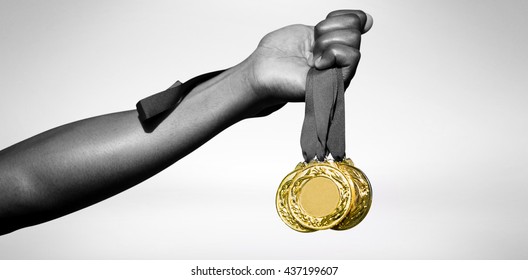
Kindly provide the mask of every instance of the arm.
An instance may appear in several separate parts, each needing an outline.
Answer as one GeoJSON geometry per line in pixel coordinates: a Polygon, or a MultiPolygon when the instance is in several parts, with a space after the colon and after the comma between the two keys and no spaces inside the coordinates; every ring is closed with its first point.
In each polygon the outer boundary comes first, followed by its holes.
{"type": "Polygon", "coordinates": [[[135,111],[126,111],[92,118],[68,124],[43,133],[12,146],[0,153],[0,233],[21,227],[46,221],[80,209],[95,203],[133,186],[157,173],[195,149],[228,126],[243,119],[257,109],[259,103],[242,76],[247,66],[246,62],[234,67],[202,85],[194,91],[151,133],[145,133],[135,111]]]}
{"type": "Polygon", "coordinates": [[[366,15],[358,11],[342,11],[332,15],[314,28],[302,25],[289,26],[271,33],[264,37],[253,54],[241,63],[195,88],[181,103],[152,133],[146,133],[138,120],[136,111],[128,111],[95,117],[58,127],[21,142],[0,152],[0,235],[53,219],[96,203],[127,189],[154,175],[194,150],[227,127],[243,119],[280,106],[288,101],[303,101],[306,74],[310,67],[326,68],[334,66],[344,67],[345,80],[350,81],[357,66],[360,30],[365,31],[366,15]]]}

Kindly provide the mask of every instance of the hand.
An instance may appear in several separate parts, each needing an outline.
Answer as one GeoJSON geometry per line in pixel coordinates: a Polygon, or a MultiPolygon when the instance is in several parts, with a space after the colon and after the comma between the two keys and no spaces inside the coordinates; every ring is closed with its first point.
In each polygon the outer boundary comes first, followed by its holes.
{"type": "Polygon", "coordinates": [[[368,31],[372,25],[372,17],[359,10],[339,10],[329,13],[326,19],[314,26],[298,25],[288,26],[267,34],[260,42],[257,48],[249,58],[251,67],[250,80],[254,93],[262,100],[274,108],[279,108],[287,102],[304,101],[306,78],[309,68],[314,67],[321,70],[333,67],[342,67],[346,88],[354,76],[360,57],[359,48],[362,34],[368,31]]]}

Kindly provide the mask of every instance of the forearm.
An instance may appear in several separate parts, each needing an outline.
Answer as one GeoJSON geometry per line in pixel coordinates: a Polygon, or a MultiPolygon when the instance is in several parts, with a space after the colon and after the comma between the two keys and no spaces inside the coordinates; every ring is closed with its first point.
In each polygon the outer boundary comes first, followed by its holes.
{"type": "Polygon", "coordinates": [[[247,64],[243,63],[199,86],[188,95],[175,110],[168,115],[152,132],[147,133],[139,122],[136,111],[129,111],[106,115],[80,121],[56,128],[19,143],[0,152],[0,223],[0,227],[14,229],[39,223],[64,215],[102,200],[133,186],[157,173],[189,153],[232,124],[258,111],[258,101],[245,79],[247,64]]]}

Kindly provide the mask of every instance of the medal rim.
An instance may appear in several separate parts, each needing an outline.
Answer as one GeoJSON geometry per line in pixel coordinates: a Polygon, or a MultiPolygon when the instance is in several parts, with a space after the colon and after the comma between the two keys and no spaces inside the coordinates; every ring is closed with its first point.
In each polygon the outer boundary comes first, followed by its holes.
{"type": "Polygon", "coordinates": [[[372,201],[372,187],[370,182],[368,178],[364,172],[358,168],[354,166],[350,160],[350,163],[345,160],[340,164],[340,168],[349,169],[353,172],[347,171],[343,173],[348,174],[348,178],[355,188],[358,195],[356,203],[352,205],[350,211],[342,221],[331,229],[338,230],[347,230],[352,228],[358,225],[367,215],[371,207],[372,201]],[[354,171],[358,174],[360,178],[356,177],[354,171]],[[364,183],[360,182],[363,178],[364,183]]]}
{"type": "Polygon", "coordinates": [[[292,215],[289,206],[289,196],[291,187],[293,184],[293,180],[299,171],[300,171],[306,167],[306,162],[300,162],[293,171],[287,174],[281,182],[277,190],[276,197],[276,209],[278,214],[281,219],[287,226],[296,231],[306,233],[315,231],[314,229],[308,228],[299,223],[297,219],[292,215]],[[291,182],[288,184],[286,183],[291,182]]]}
{"type": "Polygon", "coordinates": [[[288,199],[288,205],[291,214],[300,225],[315,230],[322,230],[332,228],[339,224],[347,215],[350,210],[352,202],[356,196],[347,177],[341,169],[339,169],[336,163],[332,161],[312,161],[303,168],[297,172],[291,183],[288,199]],[[299,200],[300,191],[307,181],[296,186],[296,183],[307,176],[312,178],[319,177],[327,178],[333,181],[338,189],[340,195],[338,204],[333,212],[322,217],[314,217],[308,214],[297,201],[299,200]],[[326,172],[318,173],[316,169],[322,169],[333,174],[327,174],[326,172]],[[335,177],[330,175],[337,175],[337,178],[342,177],[340,178],[342,182],[337,181],[335,177]],[[315,169],[317,172],[310,172],[310,169],[315,169]],[[312,175],[316,173],[316,177],[312,175]]]}

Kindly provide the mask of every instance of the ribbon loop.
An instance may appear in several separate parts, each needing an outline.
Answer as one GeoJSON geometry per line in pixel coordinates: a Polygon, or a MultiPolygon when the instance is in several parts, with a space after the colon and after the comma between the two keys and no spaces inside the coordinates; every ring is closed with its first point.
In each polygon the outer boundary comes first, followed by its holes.
{"type": "Polygon", "coordinates": [[[340,161],[344,159],[345,155],[345,125],[344,102],[344,87],[341,69],[335,68],[320,71],[312,67],[308,72],[307,79],[305,101],[305,118],[303,124],[301,135],[301,146],[304,158],[306,162],[313,160],[316,156],[319,161],[324,161],[329,152],[335,160],[340,161]]]}

